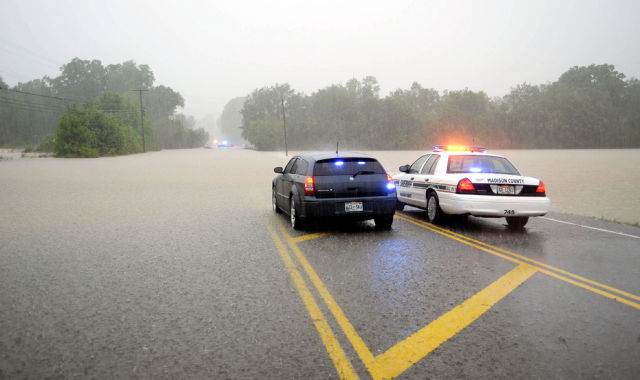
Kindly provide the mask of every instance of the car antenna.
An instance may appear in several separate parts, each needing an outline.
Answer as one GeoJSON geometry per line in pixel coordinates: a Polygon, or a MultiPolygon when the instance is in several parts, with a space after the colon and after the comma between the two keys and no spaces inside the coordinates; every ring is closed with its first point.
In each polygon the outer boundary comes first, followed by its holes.
{"type": "Polygon", "coordinates": [[[339,149],[339,141],[337,141],[336,148],[336,156],[340,155],[339,154],[338,151],[339,151],[338,147],[339,149]]]}

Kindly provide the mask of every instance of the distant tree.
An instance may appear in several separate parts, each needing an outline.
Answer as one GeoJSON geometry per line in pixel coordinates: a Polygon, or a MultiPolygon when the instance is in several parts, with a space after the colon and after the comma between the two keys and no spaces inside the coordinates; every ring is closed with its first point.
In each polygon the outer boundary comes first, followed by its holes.
{"type": "Polygon", "coordinates": [[[51,80],[52,87],[57,94],[63,96],[77,99],[83,101],[97,97],[107,90],[107,73],[100,60],[83,60],[78,58],[74,58],[68,63],[63,65],[59,76],[51,80]]]}
{"type": "Polygon", "coordinates": [[[121,64],[111,64],[106,67],[106,73],[107,77],[106,90],[113,93],[125,94],[135,89],[148,89],[152,88],[155,78],[153,73],[148,65],[138,65],[133,61],[126,61],[121,64]]]}
{"type": "Polygon", "coordinates": [[[237,143],[241,143],[245,141],[242,137],[242,116],[241,112],[247,97],[239,97],[231,100],[226,104],[220,117],[218,118],[217,123],[219,130],[223,137],[237,143]]]}

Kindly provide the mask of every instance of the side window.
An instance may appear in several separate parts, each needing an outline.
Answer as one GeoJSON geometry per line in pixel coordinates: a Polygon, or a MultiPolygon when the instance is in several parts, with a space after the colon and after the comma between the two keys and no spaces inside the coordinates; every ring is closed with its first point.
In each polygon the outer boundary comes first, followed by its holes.
{"type": "Polygon", "coordinates": [[[434,154],[429,158],[423,167],[420,173],[423,174],[434,174],[435,169],[440,157],[439,155],[434,154]]]}
{"type": "Polygon", "coordinates": [[[422,166],[429,157],[431,155],[425,155],[421,157],[412,164],[409,170],[409,173],[419,173],[422,166]]]}
{"type": "Polygon", "coordinates": [[[296,163],[293,172],[296,174],[302,175],[306,175],[308,170],[308,163],[304,160],[299,158],[296,163]]]}
{"type": "Polygon", "coordinates": [[[284,173],[291,173],[292,171],[292,169],[297,158],[295,157],[291,159],[287,165],[284,170],[284,173]]]}

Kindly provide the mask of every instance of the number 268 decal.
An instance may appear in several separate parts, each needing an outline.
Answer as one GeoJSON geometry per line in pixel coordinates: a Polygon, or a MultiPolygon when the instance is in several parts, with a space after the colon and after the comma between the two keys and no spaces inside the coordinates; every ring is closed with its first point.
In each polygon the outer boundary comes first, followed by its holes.
{"type": "Polygon", "coordinates": [[[515,215],[515,210],[504,210],[504,215],[515,215]]]}

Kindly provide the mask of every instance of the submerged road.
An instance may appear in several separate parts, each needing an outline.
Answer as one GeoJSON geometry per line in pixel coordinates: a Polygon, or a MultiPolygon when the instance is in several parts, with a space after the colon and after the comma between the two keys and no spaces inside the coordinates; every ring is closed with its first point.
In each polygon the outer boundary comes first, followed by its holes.
{"type": "Polygon", "coordinates": [[[397,214],[391,231],[377,231],[371,221],[352,225],[318,224],[303,232],[290,229],[286,215],[270,211],[272,168],[285,163],[279,154],[239,150],[201,150],[165,151],[131,156],[94,159],[26,159],[0,163],[0,378],[461,378],[636,378],[640,372],[640,228],[558,213],[531,220],[524,231],[509,231],[503,219],[470,218],[437,225],[427,223],[423,211],[409,207],[397,214]]]}

